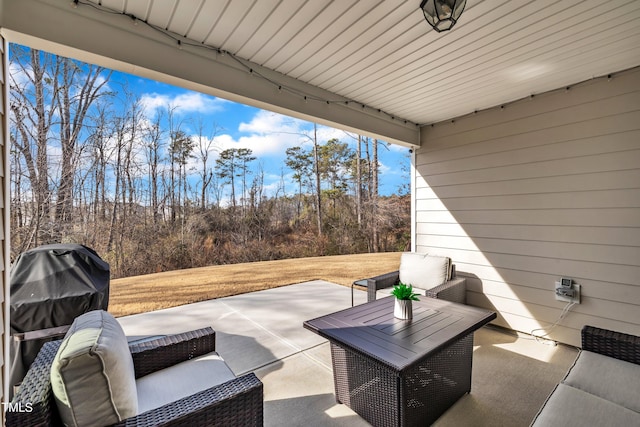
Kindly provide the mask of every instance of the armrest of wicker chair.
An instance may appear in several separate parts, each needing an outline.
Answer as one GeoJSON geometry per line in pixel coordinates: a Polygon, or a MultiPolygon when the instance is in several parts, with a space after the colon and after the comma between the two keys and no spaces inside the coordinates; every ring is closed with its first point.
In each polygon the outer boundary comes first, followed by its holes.
{"type": "Polygon", "coordinates": [[[394,272],[387,273],[367,279],[367,292],[368,302],[376,300],[376,292],[380,289],[391,287],[397,284],[399,280],[399,271],[392,271],[394,272]]]}
{"type": "Polygon", "coordinates": [[[464,304],[466,303],[466,279],[462,277],[458,277],[450,280],[441,285],[426,291],[426,297],[441,299],[453,302],[464,304]]]}
{"type": "Polygon", "coordinates": [[[130,344],[129,348],[131,352],[133,360],[136,379],[154,372],[193,358],[215,351],[215,332],[211,327],[205,328],[178,334],[161,337],[153,340],[130,344]]]}
{"type": "Polygon", "coordinates": [[[11,402],[12,407],[5,412],[6,426],[54,426],[61,425],[51,386],[50,374],[53,361],[63,340],[56,340],[44,344],[31,366],[11,402]]]}
{"type": "MultiPolygon", "coordinates": [[[[245,375],[215,386],[158,408],[124,420],[117,426],[163,426],[178,425],[182,426],[217,425],[240,426],[263,426],[263,385],[253,372],[245,375]]],[[[62,340],[57,340],[44,345],[27,373],[23,382],[11,403],[16,410],[6,412],[6,426],[57,426],[61,425],[51,386],[50,375],[52,364],[62,340]]],[[[141,376],[138,371],[150,373],[214,350],[215,333],[210,327],[200,330],[164,337],[130,346],[137,377],[141,376]]]]}
{"type": "Polygon", "coordinates": [[[640,337],[590,326],[584,326],[582,330],[582,349],[636,364],[640,364],[640,337]]]}
{"type": "MultiPolygon", "coordinates": [[[[466,303],[466,279],[462,277],[458,277],[450,280],[439,286],[425,291],[425,296],[432,298],[442,299],[453,302],[464,304],[466,303]]],[[[396,285],[399,281],[399,271],[395,271],[367,279],[367,290],[368,302],[374,301],[378,290],[396,285]]]]}

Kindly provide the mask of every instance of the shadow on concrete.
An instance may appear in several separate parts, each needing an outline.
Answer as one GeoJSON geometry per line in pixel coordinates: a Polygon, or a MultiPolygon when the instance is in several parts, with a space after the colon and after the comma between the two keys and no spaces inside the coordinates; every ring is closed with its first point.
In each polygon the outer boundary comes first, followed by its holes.
{"type": "Polygon", "coordinates": [[[268,365],[274,370],[281,369],[283,362],[267,348],[261,344],[253,337],[216,331],[216,350],[237,376],[249,373],[268,365]]]}
{"type": "Polygon", "coordinates": [[[346,427],[359,426],[371,426],[359,416],[352,413],[347,413],[343,409],[341,404],[336,410],[336,403],[334,393],[326,393],[313,395],[266,401],[264,406],[265,422],[265,427],[272,426],[292,426],[319,427],[342,426],[346,427]]]}

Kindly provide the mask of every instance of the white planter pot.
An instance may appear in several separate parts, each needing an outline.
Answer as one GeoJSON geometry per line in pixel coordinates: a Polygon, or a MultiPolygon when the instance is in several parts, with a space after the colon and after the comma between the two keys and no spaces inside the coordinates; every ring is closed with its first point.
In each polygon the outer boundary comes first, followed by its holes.
{"type": "Polygon", "coordinates": [[[394,317],[404,320],[411,320],[413,316],[412,307],[412,300],[400,300],[396,299],[394,307],[394,317]]]}

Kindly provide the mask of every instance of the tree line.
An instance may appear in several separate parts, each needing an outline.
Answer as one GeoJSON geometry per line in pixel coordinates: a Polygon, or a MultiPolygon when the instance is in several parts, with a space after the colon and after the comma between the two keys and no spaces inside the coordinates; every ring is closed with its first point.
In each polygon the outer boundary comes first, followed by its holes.
{"type": "Polygon", "coordinates": [[[298,134],[301,145],[287,149],[278,187],[268,193],[264,185],[265,175],[262,163],[249,148],[220,148],[215,141],[222,128],[199,117],[190,117],[189,127],[174,105],[148,113],[137,96],[125,87],[115,91],[110,83],[111,73],[108,69],[12,44],[10,62],[11,258],[26,250],[48,243],[73,242],[93,247],[111,266],[112,278],[199,266],[308,256],[398,250],[408,246],[410,208],[406,188],[391,196],[379,197],[378,149],[387,145],[374,139],[344,134],[349,143],[338,139],[320,140],[316,124],[311,131],[298,134]]]}

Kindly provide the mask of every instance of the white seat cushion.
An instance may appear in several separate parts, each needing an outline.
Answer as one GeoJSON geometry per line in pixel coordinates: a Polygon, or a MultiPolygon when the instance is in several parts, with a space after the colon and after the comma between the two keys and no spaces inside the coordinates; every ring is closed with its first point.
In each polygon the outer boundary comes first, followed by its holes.
{"type": "Polygon", "coordinates": [[[451,261],[449,257],[432,256],[425,254],[407,252],[401,255],[399,274],[399,281],[405,284],[410,285],[416,288],[428,290],[443,284],[448,280],[451,266],[451,261]]]}
{"type": "Polygon", "coordinates": [[[116,319],[105,311],[97,310],[83,314],[75,319],[64,339],[52,364],[51,375],[52,389],[61,418],[66,426],[89,426],[114,424],[137,414],[137,397],[133,362],[125,334],[116,319]]]}
{"type": "Polygon", "coordinates": [[[634,426],[640,425],[640,414],[609,401],[573,387],[560,383],[545,404],[531,426],[537,427],[564,426],[634,426]]]}
{"type": "Polygon", "coordinates": [[[581,351],[576,361],[564,379],[563,383],[569,385],[605,399],[632,410],[640,413],[640,366],[632,363],[588,351],[581,351]]]}
{"type": "Polygon", "coordinates": [[[213,352],[206,355],[174,365],[170,367],[139,378],[136,382],[138,394],[138,407],[139,413],[145,412],[194,394],[236,378],[233,373],[220,356],[213,352]]]}

